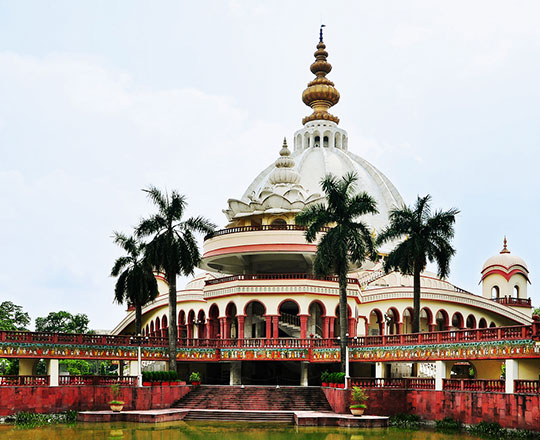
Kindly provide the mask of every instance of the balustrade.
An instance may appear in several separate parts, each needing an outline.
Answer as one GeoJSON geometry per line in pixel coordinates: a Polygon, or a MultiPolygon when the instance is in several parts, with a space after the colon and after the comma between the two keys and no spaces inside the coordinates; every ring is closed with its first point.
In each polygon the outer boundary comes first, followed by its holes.
{"type": "Polygon", "coordinates": [[[536,394],[540,393],[540,380],[514,380],[514,393],[523,393],[536,394]]]}
{"type": "MultiPolygon", "coordinates": [[[[327,281],[338,283],[339,281],[338,276],[318,276],[308,273],[273,273],[269,274],[241,274],[206,280],[205,283],[208,286],[235,281],[266,280],[304,280],[327,281]]],[[[355,278],[347,278],[347,284],[357,284],[360,282],[355,278]]]]}
{"type": "Polygon", "coordinates": [[[505,392],[505,381],[501,379],[443,379],[443,390],[460,391],[490,392],[505,392]]]}
{"type": "MultiPolygon", "coordinates": [[[[307,227],[296,225],[284,224],[286,225],[270,225],[248,226],[236,227],[228,228],[216,231],[205,236],[204,240],[206,240],[219,236],[237,233],[248,232],[271,231],[305,231],[307,227]]],[[[324,227],[319,231],[323,232],[327,232],[330,228],[324,227]]]]}
{"type": "Polygon", "coordinates": [[[7,376],[0,376],[0,386],[49,386],[49,376],[39,375],[23,375],[19,376],[13,375],[7,376]]]}
{"type": "Polygon", "coordinates": [[[429,378],[358,378],[350,377],[348,383],[349,387],[357,387],[370,389],[375,388],[387,388],[418,389],[435,389],[435,379],[429,378]]]}

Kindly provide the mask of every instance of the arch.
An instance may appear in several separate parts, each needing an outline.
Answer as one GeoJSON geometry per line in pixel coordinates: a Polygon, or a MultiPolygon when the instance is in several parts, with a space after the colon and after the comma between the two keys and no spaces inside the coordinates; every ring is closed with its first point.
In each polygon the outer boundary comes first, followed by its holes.
{"type": "Polygon", "coordinates": [[[266,307],[260,300],[251,300],[245,305],[243,313],[245,315],[244,324],[244,338],[255,338],[266,337],[266,321],[265,317],[266,313],[266,307]]]}
{"type": "Polygon", "coordinates": [[[195,313],[193,309],[192,309],[188,312],[187,319],[186,327],[187,333],[187,338],[190,339],[194,338],[195,322],[195,313]]]}
{"type": "Polygon", "coordinates": [[[298,302],[297,301],[290,298],[289,298],[282,300],[279,304],[277,310],[278,310],[278,314],[281,314],[281,310],[286,304],[286,309],[289,311],[285,311],[285,313],[294,314],[298,315],[300,312],[300,306],[298,302]],[[294,305],[295,306],[291,307],[293,303],[294,305]],[[297,310],[295,314],[294,310],[297,310]]]}
{"type": "Polygon", "coordinates": [[[304,133],[304,137],[303,148],[305,149],[310,147],[310,137],[308,132],[304,133]]]}
{"type": "Polygon", "coordinates": [[[466,322],[466,328],[470,329],[474,329],[477,328],[475,316],[473,314],[469,314],[467,317],[466,322]]]}
{"type": "Polygon", "coordinates": [[[285,219],[281,218],[276,218],[271,222],[271,226],[276,226],[280,227],[281,226],[285,226],[287,225],[287,221],[285,219]]]}
{"type": "Polygon", "coordinates": [[[212,304],[210,307],[208,315],[209,315],[208,322],[209,320],[208,327],[208,337],[212,339],[217,338],[221,336],[220,332],[219,315],[219,309],[216,304],[212,304]]]}
{"type": "Polygon", "coordinates": [[[443,309],[441,309],[437,312],[436,317],[436,321],[435,323],[437,331],[443,331],[448,330],[450,324],[449,321],[449,314],[443,309]]]}
{"type": "Polygon", "coordinates": [[[494,285],[491,289],[491,295],[492,299],[496,299],[500,298],[500,290],[498,286],[496,285],[494,285]]]}
{"type": "Polygon", "coordinates": [[[469,361],[460,361],[454,363],[450,372],[450,378],[455,379],[473,379],[477,377],[476,367],[469,361]]]}
{"type": "Polygon", "coordinates": [[[456,329],[463,329],[464,327],[464,320],[463,315],[459,312],[455,312],[452,317],[452,327],[454,327],[456,329]]]}
{"type": "Polygon", "coordinates": [[[485,318],[481,318],[479,321],[478,326],[478,328],[487,328],[487,322],[485,318]]]}
{"type": "Polygon", "coordinates": [[[492,321],[491,320],[489,327],[492,328],[496,327],[496,324],[492,321]]]}
{"type": "Polygon", "coordinates": [[[414,311],[412,307],[408,307],[403,311],[402,318],[402,327],[403,333],[407,334],[408,333],[412,333],[412,326],[414,314],[414,311]]]}
{"type": "Polygon", "coordinates": [[[307,333],[316,337],[328,337],[328,330],[325,325],[327,321],[326,314],[326,310],[324,305],[321,301],[317,300],[313,300],[308,307],[308,314],[309,314],[307,326],[307,333]]]}
{"type": "Polygon", "coordinates": [[[341,150],[342,144],[342,136],[341,134],[337,132],[335,135],[335,139],[334,144],[336,148],[340,148],[341,150]]]}
{"type": "Polygon", "coordinates": [[[149,329],[149,325],[147,324],[145,328],[145,334],[146,336],[150,336],[149,334],[150,330],[149,329]]]}
{"type": "Polygon", "coordinates": [[[197,324],[196,322],[197,328],[197,337],[200,338],[206,338],[206,324],[205,326],[206,320],[205,311],[202,309],[200,309],[197,315],[197,324]]]}
{"type": "Polygon", "coordinates": [[[224,335],[226,339],[237,339],[238,335],[238,328],[237,309],[236,304],[232,301],[227,304],[225,311],[226,316],[225,319],[225,335],[224,335]]]}
{"type": "Polygon", "coordinates": [[[179,325],[185,325],[186,321],[186,317],[184,309],[179,312],[178,321],[179,325]]]}
{"type": "Polygon", "coordinates": [[[383,328],[384,322],[382,313],[378,308],[371,310],[367,323],[366,335],[379,335],[383,333],[383,328]]]}
{"type": "Polygon", "coordinates": [[[151,336],[155,336],[154,333],[155,329],[154,325],[154,321],[151,321],[150,326],[150,334],[151,336]]]}
{"type": "Polygon", "coordinates": [[[420,311],[420,331],[426,331],[424,332],[433,331],[434,326],[433,319],[433,314],[429,307],[423,307],[420,311]]]}
{"type": "Polygon", "coordinates": [[[519,298],[519,295],[520,289],[518,285],[514,285],[513,290],[513,297],[518,298],[519,298]]]}
{"type": "Polygon", "coordinates": [[[299,133],[296,137],[295,149],[301,149],[303,148],[302,141],[302,135],[299,133]]]}
{"type": "Polygon", "coordinates": [[[387,311],[385,318],[386,322],[386,334],[397,334],[401,333],[400,316],[399,311],[394,307],[390,307],[387,311]]]}
{"type": "Polygon", "coordinates": [[[168,336],[168,323],[167,316],[165,315],[163,315],[161,321],[161,335],[164,339],[165,338],[168,336]]]}
{"type": "Polygon", "coordinates": [[[156,336],[160,337],[161,335],[161,331],[160,318],[158,317],[156,317],[155,322],[155,328],[156,336]]]}

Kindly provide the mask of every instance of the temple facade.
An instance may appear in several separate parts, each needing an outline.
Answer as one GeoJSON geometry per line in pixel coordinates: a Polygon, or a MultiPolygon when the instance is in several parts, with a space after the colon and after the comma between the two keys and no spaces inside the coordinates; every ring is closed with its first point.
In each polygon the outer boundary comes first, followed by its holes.
{"type": "MultiPolygon", "coordinates": [[[[339,126],[339,118],[328,112],[341,97],[333,82],[327,78],[332,67],[321,35],[310,70],[316,76],[302,93],[302,100],[313,112],[302,120],[303,125],[292,137],[292,147],[285,141],[276,147],[276,161],[261,172],[238,199],[229,199],[224,212],[227,220],[224,228],[206,237],[200,267],[204,271],[177,293],[179,338],[186,340],[199,339],[252,340],[285,338],[326,339],[339,335],[339,291],[337,277],[317,278],[313,275],[313,264],[317,246],[305,240],[303,228],[295,224],[295,215],[313,203],[324,203],[320,182],[326,174],[342,176],[349,171],[358,175],[358,190],[367,192],[376,200],[379,213],[361,219],[369,225],[375,236],[387,225],[389,210],[404,203],[398,191],[387,177],[369,162],[353,153],[354,139],[350,144],[347,131],[339,126]]],[[[527,291],[529,280],[526,262],[509,252],[505,237],[503,251],[479,265],[480,293],[468,292],[426,270],[421,277],[421,332],[430,332],[530,324],[532,307],[527,291]]],[[[412,329],[413,279],[396,272],[384,273],[381,263],[366,262],[362,267],[351,268],[348,281],[348,332],[350,337],[407,334],[412,329]]],[[[281,368],[260,361],[241,361],[240,365],[219,361],[218,365],[197,363],[197,370],[203,370],[207,382],[224,383],[240,376],[245,383],[273,383],[276,375],[295,380],[317,375],[321,368],[332,368],[330,359],[328,364],[288,366],[281,368]]],[[[143,308],[144,336],[166,336],[168,327],[168,286],[164,277],[157,273],[161,295],[143,308]]],[[[117,334],[134,334],[135,311],[130,310],[112,333],[117,334]]],[[[353,367],[357,376],[370,375],[368,364],[353,367]]],[[[383,258],[394,247],[391,243],[379,250],[383,258]]],[[[193,365],[186,360],[184,367],[193,370],[193,365]]]]}

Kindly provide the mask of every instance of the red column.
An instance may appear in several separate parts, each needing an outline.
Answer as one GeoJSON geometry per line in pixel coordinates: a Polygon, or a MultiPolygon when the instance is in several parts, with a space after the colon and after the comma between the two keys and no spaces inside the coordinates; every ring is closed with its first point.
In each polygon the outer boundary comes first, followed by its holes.
{"type": "Polygon", "coordinates": [[[272,318],[269,314],[265,316],[266,320],[266,339],[270,339],[271,338],[272,326],[272,321],[271,323],[272,318]]]}
{"type": "Polygon", "coordinates": [[[244,324],[245,316],[243,315],[239,315],[237,316],[238,324],[238,339],[244,339],[244,324]]]}
{"type": "Polygon", "coordinates": [[[231,322],[230,318],[224,318],[224,329],[225,339],[230,339],[231,337],[231,322]]]}
{"type": "Polygon", "coordinates": [[[274,316],[273,317],[273,338],[278,338],[279,332],[278,321],[279,323],[279,317],[280,316],[276,315],[274,316]]]}
{"type": "Polygon", "coordinates": [[[308,315],[299,315],[301,327],[300,330],[300,338],[302,339],[306,339],[307,337],[307,329],[308,315]]]}
{"type": "Polygon", "coordinates": [[[428,326],[429,332],[433,332],[436,331],[436,324],[428,324],[428,326]]]}
{"type": "Polygon", "coordinates": [[[367,320],[365,320],[365,336],[369,336],[369,321],[367,320]]]}
{"type": "Polygon", "coordinates": [[[193,325],[194,324],[191,323],[187,324],[187,337],[188,339],[192,339],[193,337],[193,325]]]}
{"type": "Polygon", "coordinates": [[[328,319],[325,315],[323,318],[322,316],[322,331],[323,333],[322,337],[326,339],[327,338],[329,338],[328,321],[328,319]]]}
{"type": "Polygon", "coordinates": [[[219,318],[220,330],[220,335],[221,339],[225,339],[226,335],[225,334],[225,329],[226,325],[225,324],[226,318],[219,318]]]}
{"type": "Polygon", "coordinates": [[[402,334],[402,330],[403,324],[404,323],[401,322],[397,323],[397,330],[398,334],[402,334]]]}
{"type": "Polygon", "coordinates": [[[383,335],[385,334],[385,324],[384,322],[380,322],[379,325],[379,329],[380,333],[378,334],[383,335]]]}
{"type": "Polygon", "coordinates": [[[330,338],[334,338],[334,323],[336,318],[334,317],[330,317],[328,318],[329,324],[329,336],[330,338]]]}
{"type": "Polygon", "coordinates": [[[205,332],[205,336],[208,340],[209,339],[213,337],[212,330],[212,323],[210,319],[211,318],[208,318],[205,325],[206,329],[205,332]]]}

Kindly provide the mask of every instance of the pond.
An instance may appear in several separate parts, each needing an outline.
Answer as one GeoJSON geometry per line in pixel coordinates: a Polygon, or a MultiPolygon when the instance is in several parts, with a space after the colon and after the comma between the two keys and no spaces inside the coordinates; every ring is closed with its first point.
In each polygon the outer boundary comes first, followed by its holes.
{"type": "Polygon", "coordinates": [[[5,425],[0,427],[0,440],[54,440],[58,439],[81,440],[222,440],[381,440],[453,440],[464,439],[475,440],[476,438],[465,434],[459,435],[437,433],[430,431],[405,431],[392,428],[367,430],[354,428],[314,427],[295,427],[278,425],[231,422],[175,422],[159,424],[116,423],[111,424],[107,423],[99,424],[81,423],[74,425],[57,425],[28,429],[5,425]]]}

